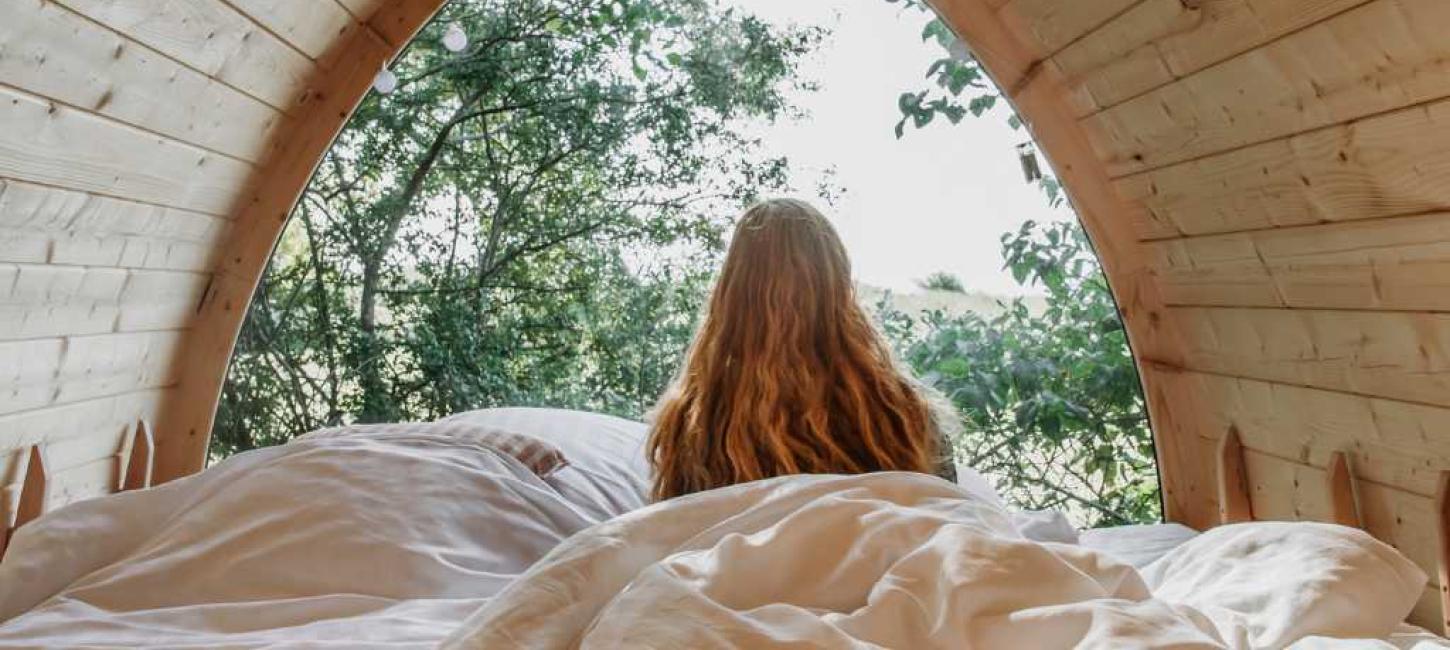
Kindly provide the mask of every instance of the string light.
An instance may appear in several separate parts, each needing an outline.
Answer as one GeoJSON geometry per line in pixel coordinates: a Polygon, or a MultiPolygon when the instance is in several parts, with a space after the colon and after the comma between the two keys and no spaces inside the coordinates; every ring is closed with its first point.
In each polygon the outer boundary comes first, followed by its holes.
{"type": "Polygon", "coordinates": [[[449,24],[443,36],[442,42],[445,48],[451,52],[459,52],[468,46],[468,36],[457,22],[449,24]]]}
{"type": "Polygon", "coordinates": [[[389,69],[384,68],[377,73],[373,82],[373,88],[381,94],[386,95],[390,94],[396,89],[398,82],[396,75],[389,69]]]}

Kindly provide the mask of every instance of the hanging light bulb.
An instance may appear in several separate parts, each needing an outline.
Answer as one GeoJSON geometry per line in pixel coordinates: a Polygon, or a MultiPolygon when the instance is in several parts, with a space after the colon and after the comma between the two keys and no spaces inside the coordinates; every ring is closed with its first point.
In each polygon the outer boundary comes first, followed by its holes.
{"type": "Polygon", "coordinates": [[[373,82],[373,88],[381,94],[386,95],[390,94],[396,89],[398,82],[396,75],[389,69],[384,68],[377,73],[373,82]]]}
{"type": "Polygon", "coordinates": [[[457,22],[449,24],[442,39],[443,46],[451,52],[461,52],[468,44],[468,36],[457,22]]]}

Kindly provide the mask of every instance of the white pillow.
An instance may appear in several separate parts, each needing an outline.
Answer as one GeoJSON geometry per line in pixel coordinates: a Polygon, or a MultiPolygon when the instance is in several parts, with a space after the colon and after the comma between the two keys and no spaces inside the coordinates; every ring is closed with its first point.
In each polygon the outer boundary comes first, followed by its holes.
{"type": "Polygon", "coordinates": [[[1143,569],[1143,577],[1157,599],[1193,607],[1215,621],[1227,641],[1257,648],[1280,648],[1307,636],[1354,638],[1386,638],[1408,615],[1425,587],[1426,576],[1416,565],[1393,548],[1354,528],[1309,522],[1256,522],[1216,527],[1187,542],[1143,569]]]}
{"type": "Polygon", "coordinates": [[[460,413],[441,419],[440,423],[468,423],[537,439],[548,443],[562,452],[566,465],[544,478],[548,483],[576,505],[587,510],[601,521],[647,505],[650,486],[650,469],[644,450],[649,428],[644,423],[596,413],[548,408],[493,408],[460,413]]]}

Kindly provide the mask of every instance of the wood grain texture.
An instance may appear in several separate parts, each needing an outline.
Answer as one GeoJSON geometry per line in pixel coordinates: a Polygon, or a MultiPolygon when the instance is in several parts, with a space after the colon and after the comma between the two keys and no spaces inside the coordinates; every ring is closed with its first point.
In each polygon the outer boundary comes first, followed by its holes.
{"type": "Polygon", "coordinates": [[[126,447],[120,455],[124,467],[118,489],[122,491],[147,488],[151,486],[154,464],[155,438],[149,423],[144,420],[138,420],[134,432],[128,437],[126,447]]]}
{"type": "Polygon", "coordinates": [[[0,177],[66,188],[216,215],[227,214],[236,204],[253,172],[252,165],[158,136],[86,112],[49,102],[34,95],[0,87],[0,177]]]}
{"type": "Polygon", "coordinates": [[[1070,81],[1069,100],[1076,115],[1083,117],[1113,106],[1363,4],[1370,0],[1204,0],[1191,7],[1182,0],[1145,0],[1054,56],[1052,62],[1070,81]]]}
{"type": "Polygon", "coordinates": [[[305,82],[313,74],[315,63],[306,56],[219,0],[21,0],[32,5],[54,2],[141,43],[181,63],[285,112],[297,108],[305,93],[305,82]]]}
{"type": "Polygon", "coordinates": [[[1332,453],[1327,476],[1327,487],[1330,497],[1331,520],[1338,525],[1360,528],[1362,524],[1359,510],[1355,480],[1348,454],[1342,451],[1337,451],[1332,453]]]}
{"type": "Polygon", "coordinates": [[[1442,630],[1442,634],[1450,635],[1450,471],[1442,471],[1436,496],[1434,526],[1437,535],[1438,561],[1437,573],[1439,581],[1440,624],[1437,629],[1442,630]]]}
{"type": "Polygon", "coordinates": [[[1164,314],[1164,324],[1182,334],[1182,364],[1189,368],[1216,373],[1446,407],[1450,407],[1450,315],[1403,312],[1213,308],[1169,308],[1164,314]]]}
{"type": "Polygon", "coordinates": [[[1450,64],[1442,27],[1450,23],[1450,4],[1437,0],[1376,0],[1086,118],[1083,123],[1110,175],[1117,177],[1445,97],[1450,88],[1450,64]]]}
{"type": "MultiPolygon", "coordinates": [[[[1448,409],[1255,380],[1179,370],[1172,371],[1153,369],[1150,382],[1175,399],[1196,397],[1213,408],[1200,412],[1190,426],[1196,435],[1216,441],[1232,428],[1245,447],[1327,471],[1336,452],[1344,452],[1352,461],[1358,485],[1377,484],[1430,499],[1435,493],[1440,470],[1450,467],[1450,440],[1439,433],[1440,425],[1450,414],[1448,409]]],[[[1369,506],[1361,503],[1366,518],[1369,506]]]]}
{"type": "Polygon", "coordinates": [[[4,84],[202,148],[247,161],[260,160],[281,117],[279,110],[165,57],[157,51],[96,24],[56,4],[42,1],[32,9],[8,12],[6,20],[0,21],[0,43],[5,43],[5,51],[0,56],[0,78],[4,84]]]}
{"type": "Polygon", "coordinates": [[[1245,449],[1240,439],[1236,428],[1231,426],[1219,440],[1215,456],[1218,481],[1218,496],[1220,523],[1225,524],[1249,522],[1254,520],[1248,470],[1245,459],[1245,449]]]}
{"type": "Polygon", "coordinates": [[[1064,2],[1060,0],[1009,0],[996,12],[1002,24],[1024,47],[1026,55],[1033,61],[1039,61],[1047,58],[1141,0],[1096,0],[1089,2],[1064,2]]]}
{"type": "Polygon", "coordinates": [[[1450,102],[1440,101],[1319,130],[1118,180],[1116,186],[1127,202],[1125,218],[1132,222],[1143,240],[1371,219],[1450,210],[1450,102]]]}
{"type": "Polygon", "coordinates": [[[1450,311],[1450,212],[1363,222],[1352,222],[1159,241],[1152,245],[1154,271],[1162,284],[1165,300],[1171,304],[1417,311],[1450,311]]]}
{"type": "Polygon", "coordinates": [[[356,24],[356,20],[341,6],[333,0],[230,0],[230,4],[240,12],[308,57],[314,59],[323,56],[331,45],[356,24]]]}

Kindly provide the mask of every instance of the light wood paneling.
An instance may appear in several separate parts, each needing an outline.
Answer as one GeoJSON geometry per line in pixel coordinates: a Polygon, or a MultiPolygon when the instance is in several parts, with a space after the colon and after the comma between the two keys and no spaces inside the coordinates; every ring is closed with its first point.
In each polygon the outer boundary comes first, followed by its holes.
{"type": "Polygon", "coordinates": [[[151,388],[160,388],[170,384],[171,358],[184,333],[175,330],[0,342],[0,414],[51,406],[151,388]]]}
{"type": "Polygon", "coordinates": [[[1214,308],[1173,308],[1165,311],[1165,326],[1181,333],[1183,366],[1216,373],[1450,407],[1450,316],[1439,314],[1373,312],[1363,311],[1214,308]]]}
{"type": "Polygon", "coordinates": [[[352,16],[341,6],[333,0],[229,0],[232,6],[310,58],[315,59],[322,57],[337,40],[356,23],[352,16]]]}
{"type": "Polygon", "coordinates": [[[180,323],[184,324],[196,308],[210,279],[207,274],[108,268],[0,263],[0,340],[114,332],[173,329],[180,323]]]}
{"type": "Polygon", "coordinates": [[[28,93],[0,88],[0,176],[212,214],[226,214],[234,207],[252,173],[251,165],[147,133],[105,118],[46,101],[28,93]]]}
{"type": "Polygon", "coordinates": [[[286,112],[297,106],[305,94],[305,83],[314,70],[314,62],[219,0],[22,0],[34,4],[55,1],[119,33],[124,34],[184,64],[286,112]]]}
{"type": "Polygon", "coordinates": [[[1444,97],[1450,90],[1450,59],[1446,55],[1443,25],[1450,24],[1450,4],[1439,0],[1376,0],[1084,119],[1087,130],[1111,176],[1120,176],[1444,97]]]}
{"type": "Polygon", "coordinates": [[[1147,92],[1293,32],[1363,4],[1370,0],[1204,0],[1193,4],[1178,0],[1146,0],[1054,56],[1052,61],[1070,81],[1069,99],[1077,116],[1085,116],[1147,92]]]}
{"type": "Polygon", "coordinates": [[[1009,0],[998,12],[1001,22],[1025,47],[1025,52],[1032,62],[1045,59],[1141,0],[1096,0],[1089,2],[1064,2],[1060,0],[1009,0]]]}
{"type": "MultiPolygon", "coordinates": [[[[1161,382],[1166,392],[1180,400],[1196,397],[1214,408],[1199,413],[1192,426],[1202,436],[1217,440],[1232,428],[1238,432],[1244,447],[1327,470],[1336,451],[1348,453],[1361,486],[1367,482],[1390,487],[1429,499],[1435,494],[1440,470],[1450,468],[1450,437],[1444,436],[1438,423],[1450,418],[1449,409],[1261,381],[1184,371],[1174,372],[1155,371],[1151,382],[1161,382]]],[[[1312,488],[1323,491],[1326,485],[1318,482],[1312,488]]],[[[1256,510],[1259,519],[1267,518],[1256,510]]]]}
{"type": "Polygon", "coordinates": [[[1165,298],[1170,304],[1435,311],[1450,311],[1450,214],[1437,213],[1367,222],[1353,222],[1161,241],[1153,243],[1153,267],[1161,282],[1165,298]]]}
{"type": "Polygon", "coordinates": [[[191,144],[248,161],[260,160],[281,117],[278,110],[179,64],[141,44],[121,36],[55,4],[43,1],[32,11],[10,11],[0,25],[0,42],[5,43],[6,54],[0,57],[0,78],[4,84],[191,144]]]}
{"type": "Polygon", "coordinates": [[[1127,201],[1126,219],[1134,223],[1140,238],[1149,239],[1370,219],[1450,209],[1450,102],[1441,101],[1279,140],[1118,180],[1116,187],[1127,201]]]}

